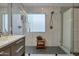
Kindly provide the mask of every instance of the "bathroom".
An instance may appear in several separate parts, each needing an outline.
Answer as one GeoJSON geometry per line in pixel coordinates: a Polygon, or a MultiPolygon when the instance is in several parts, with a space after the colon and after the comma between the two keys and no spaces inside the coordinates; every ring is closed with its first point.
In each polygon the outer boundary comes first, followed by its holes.
{"type": "MultiPolygon", "coordinates": [[[[24,50],[26,50],[22,53],[26,55],[26,56],[30,54],[31,55],[55,55],[53,56],[58,55],[66,55],[70,56],[71,55],[78,54],[79,50],[78,43],[78,16],[77,16],[79,13],[77,13],[79,10],[79,4],[75,3],[76,4],[70,3],[59,3],[61,4],[57,3],[4,3],[0,4],[0,35],[2,38],[3,41],[6,38],[14,38],[16,37],[11,37],[12,36],[16,36],[17,39],[18,36],[23,36],[21,37],[25,38],[24,43],[24,50]],[[44,43],[45,47],[45,49],[39,49],[35,48],[37,47],[37,36],[41,36],[44,40],[45,39],[44,43]],[[31,20],[29,19],[33,19],[33,21],[31,20]],[[32,17],[34,16],[35,18],[32,17]],[[10,37],[8,37],[9,35],[10,37]],[[40,15],[42,16],[39,16],[40,15]],[[35,20],[37,21],[34,21],[35,20]]],[[[15,55],[21,55],[18,53],[16,54],[12,54],[15,55]]],[[[21,45],[21,47],[19,49],[23,47],[21,45]]]]}

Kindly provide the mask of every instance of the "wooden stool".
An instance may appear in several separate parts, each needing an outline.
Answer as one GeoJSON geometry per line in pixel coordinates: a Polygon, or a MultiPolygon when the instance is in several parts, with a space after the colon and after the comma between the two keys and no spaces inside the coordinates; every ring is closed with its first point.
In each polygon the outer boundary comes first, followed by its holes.
{"type": "Polygon", "coordinates": [[[38,36],[37,39],[37,47],[36,48],[40,49],[45,48],[45,40],[40,36],[38,36]]]}

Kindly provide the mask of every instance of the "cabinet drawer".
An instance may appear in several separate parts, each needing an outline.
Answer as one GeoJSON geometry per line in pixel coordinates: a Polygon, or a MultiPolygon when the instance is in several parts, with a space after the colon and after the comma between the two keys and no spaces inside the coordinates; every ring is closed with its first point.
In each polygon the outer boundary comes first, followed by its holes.
{"type": "Polygon", "coordinates": [[[16,50],[18,50],[21,46],[25,46],[25,41],[26,40],[22,39],[16,42],[16,50]]]}
{"type": "Polygon", "coordinates": [[[25,47],[24,46],[20,46],[20,48],[16,50],[16,56],[21,56],[25,51],[25,47]]]}
{"type": "Polygon", "coordinates": [[[12,56],[18,56],[22,55],[25,51],[25,39],[21,39],[19,40],[15,42],[14,41],[14,46],[13,44],[11,48],[12,52],[12,54],[11,52],[12,56]]]}
{"type": "Polygon", "coordinates": [[[10,48],[2,48],[4,49],[0,50],[0,56],[10,56],[10,48]]]}
{"type": "Polygon", "coordinates": [[[21,38],[17,40],[14,42],[13,42],[10,44],[1,48],[0,49],[0,56],[21,56],[24,52],[25,54],[25,37],[24,37],[22,38],[21,38]]]}
{"type": "Polygon", "coordinates": [[[16,44],[20,44],[20,43],[25,41],[25,39],[21,39],[15,42],[16,44]]]}
{"type": "Polygon", "coordinates": [[[16,49],[17,51],[20,47],[25,45],[25,43],[23,42],[20,43],[16,45],[16,49]]]}

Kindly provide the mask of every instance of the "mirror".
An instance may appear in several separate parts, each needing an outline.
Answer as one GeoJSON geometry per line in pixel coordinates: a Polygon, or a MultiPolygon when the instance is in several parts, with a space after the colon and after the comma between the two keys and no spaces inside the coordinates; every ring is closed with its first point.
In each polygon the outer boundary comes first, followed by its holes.
{"type": "Polygon", "coordinates": [[[22,22],[25,22],[24,19],[25,18],[20,16],[24,16],[25,11],[24,10],[22,6],[22,4],[12,4],[8,3],[10,4],[6,3],[7,4],[2,3],[1,5],[0,3],[0,33],[5,34],[10,34],[8,35],[12,34],[11,35],[19,34],[23,34],[24,30],[23,25],[24,27],[24,23],[22,22]],[[23,19],[23,20],[20,19],[24,18],[23,19]]]}
{"type": "Polygon", "coordinates": [[[4,6],[0,7],[0,32],[3,33],[8,33],[8,8],[6,7],[2,7],[4,6]]]}

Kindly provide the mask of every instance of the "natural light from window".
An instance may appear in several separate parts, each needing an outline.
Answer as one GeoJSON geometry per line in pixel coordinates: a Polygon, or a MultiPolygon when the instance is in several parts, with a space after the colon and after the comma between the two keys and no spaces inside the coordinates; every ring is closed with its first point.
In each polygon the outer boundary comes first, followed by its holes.
{"type": "Polygon", "coordinates": [[[45,32],[45,14],[28,14],[28,19],[29,27],[29,31],[27,32],[45,32]]]}

